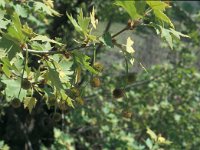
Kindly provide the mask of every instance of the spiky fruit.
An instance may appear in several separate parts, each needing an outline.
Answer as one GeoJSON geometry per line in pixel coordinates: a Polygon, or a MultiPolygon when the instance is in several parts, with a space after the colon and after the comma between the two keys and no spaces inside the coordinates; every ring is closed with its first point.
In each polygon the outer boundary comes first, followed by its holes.
{"type": "Polygon", "coordinates": [[[55,95],[52,95],[48,97],[47,102],[46,100],[47,105],[51,106],[55,106],[56,102],[56,98],[55,95]]]}
{"type": "Polygon", "coordinates": [[[66,101],[61,101],[57,103],[58,108],[61,110],[67,110],[67,105],[66,101]]]}
{"type": "Polygon", "coordinates": [[[61,114],[56,112],[56,113],[53,114],[53,117],[52,117],[55,122],[57,122],[61,121],[62,117],[62,115],[61,114]]]}
{"type": "Polygon", "coordinates": [[[131,83],[135,82],[136,80],[137,75],[134,71],[133,73],[129,73],[126,78],[128,83],[130,84],[131,83]]]}
{"type": "Polygon", "coordinates": [[[80,105],[84,105],[84,101],[83,98],[79,97],[77,97],[76,100],[80,105]]]}
{"type": "Polygon", "coordinates": [[[30,89],[32,84],[31,83],[27,78],[24,78],[21,83],[21,87],[26,90],[30,89]]]}
{"type": "Polygon", "coordinates": [[[132,113],[131,112],[127,110],[123,110],[122,113],[123,117],[127,118],[131,118],[132,117],[132,113]]]}
{"type": "Polygon", "coordinates": [[[73,86],[70,90],[71,93],[69,94],[73,97],[78,97],[80,94],[80,92],[78,88],[74,87],[73,86]]]}
{"type": "Polygon", "coordinates": [[[123,89],[117,88],[113,90],[113,97],[115,98],[119,98],[123,97],[125,93],[123,89]]]}
{"type": "Polygon", "coordinates": [[[93,77],[91,80],[91,86],[94,87],[99,87],[101,83],[99,78],[97,77],[93,77]]]}
{"type": "Polygon", "coordinates": [[[19,108],[21,105],[21,103],[19,99],[18,98],[14,98],[11,102],[11,106],[14,108],[19,108]]]}
{"type": "Polygon", "coordinates": [[[93,66],[95,70],[99,71],[97,72],[102,72],[104,68],[103,64],[102,64],[99,62],[95,62],[93,66]]]}

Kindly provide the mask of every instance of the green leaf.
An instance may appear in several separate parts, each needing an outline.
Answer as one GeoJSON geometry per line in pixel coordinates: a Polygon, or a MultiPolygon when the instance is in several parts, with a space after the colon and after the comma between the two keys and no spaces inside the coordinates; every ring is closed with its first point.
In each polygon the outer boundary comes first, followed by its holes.
{"type": "Polygon", "coordinates": [[[23,101],[24,103],[24,108],[28,108],[30,114],[32,111],[32,110],[35,106],[37,101],[36,98],[32,97],[25,97],[23,101]]]}
{"type": "Polygon", "coordinates": [[[47,80],[50,80],[53,87],[54,87],[58,90],[63,88],[62,84],[60,80],[59,73],[54,69],[52,69],[49,67],[48,71],[46,75],[47,75],[47,80]]]}
{"type": "MultiPolygon", "coordinates": [[[[19,91],[21,87],[21,80],[19,79],[16,80],[12,79],[8,79],[6,78],[1,81],[3,82],[7,85],[5,90],[6,94],[6,97],[8,101],[10,101],[14,98],[18,97],[19,91]]],[[[21,89],[21,91],[19,97],[20,100],[24,100],[23,99],[26,95],[27,94],[27,90],[21,89]]]]}
{"type": "Polygon", "coordinates": [[[179,38],[182,37],[190,38],[190,36],[183,34],[182,33],[177,31],[172,28],[171,27],[169,32],[174,35],[177,39],[181,39],[179,38]]]}
{"type": "Polygon", "coordinates": [[[0,23],[1,21],[0,25],[0,29],[6,29],[8,24],[10,23],[10,20],[5,20],[4,17],[6,13],[5,11],[1,10],[0,11],[0,23]]]}
{"type": "Polygon", "coordinates": [[[78,24],[77,22],[72,16],[72,15],[67,14],[68,17],[71,22],[75,28],[76,31],[85,34],[83,35],[87,35],[88,31],[89,32],[88,28],[90,20],[90,18],[88,17],[83,17],[83,13],[81,8],[79,15],[77,16],[78,24]]]}
{"type": "Polygon", "coordinates": [[[74,106],[72,102],[72,99],[67,95],[66,94],[64,90],[61,90],[61,95],[62,99],[66,101],[68,105],[69,106],[74,108],[74,106]]]}
{"type": "Polygon", "coordinates": [[[0,6],[5,7],[6,3],[5,0],[0,0],[0,6]]]}
{"type": "Polygon", "coordinates": [[[31,39],[31,41],[36,41],[49,42],[59,45],[59,46],[63,45],[63,44],[51,39],[46,36],[41,35],[37,35],[37,36],[31,39]]]}
{"type": "Polygon", "coordinates": [[[109,47],[110,49],[112,47],[113,49],[114,46],[112,42],[112,38],[110,33],[108,32],[107,32],[103,34],[102,38],[100,38],[100,42],[101,40],[104,44],[105,45],[109,47]]]}
{"type": "Polygon", "coordinates": [[[23,33],[22,34],[22,29],[20,20],[18,15],[16,14],[18,13],[13,13],[12,18],[11,16],[12,20],[11,25],[9,26],[6,34],[3,35],[8,39],[11,40],[17,44],[20,45],[20,43],[23,43],[25,39],[25,37],[23,33]]]}
{"type": "Polygon", "coordinates": [[[159,26],[160,28],[161,37],[164,38],[169,45],[172,50],[173,48],[173,38],[174,40],[173,36],[174,37],[180,40],[180,37],[184,37],[189,38],[189,36],[181,33],[177,31],[176,32],[173,28],[167,29],[166,29],[161,26],[159,26]]]}
{"type": "Polygon", "coordinates": [[[22,17],[25,18],[28,16],[27,10],[23,7],[21,6],[23,5],[16,4],[18,5],[14,5],[15,10],[17,13],[18,14],[22,17]]]}
{"type": "Polygon", "coordinates": [[[145,142],[148,148],[151,149],[153,148],[153,144],[151,140],[148,138],[147,139],[145,142]]]}
{"type": "Polygon", "coordinates": [[[169,45],[172,50],[173,48],[173,40],[170,33],[170,30],[163,28],[160,26],[161,30],[161,37],[164,38],[169,45]]]}
{"type": "Polygon", "coordinates": [[[34,2],[34,10],[37,11],[41,10],[42,11],[47,14],[51,16],[62,16],[59,14],[60,13],[56,11],[50,7],[41,2],[34,2]]]}
{"type": "Polygon", "coordinates": [[[5,64],[3,64],[2,70],[9,79],[11,75],[11,70],[10,72],[9,67],[5,64]]]}
{"type": "Polygon", "coordinates": [[[1,59],[7,55],[5,50],[1,48],[0,49],[0,59],[1,59]]]}
{"type": "Polygon", "coordinates": [[[82,30],[80,26],[79,26],[77,22],[72,16],[72,15],[67,14],[68,17],[71,22],[75,28],[75,29],[77,32],[81,32],[82,30]]]}
{"type": "Polygon", "coordinates": [[[157,140],[157,136],[151,129],[147,127],[147,134],[149,134],[149,136],[150,136],[152,140],[156,141],[157,140]]]}
{"type": "Polygon", "coordinates": [[[4,36],[0,39],[0,47],[1,51],[5,51],[6,55],[8,56],[9,60],[12,60],[16,55],[18,51],[19,53],[21,49],[20,48],[16,43],[6,38],[8,37],[4,36]]]}
{"type": "Polygon", "coordinates": [[[159,1],[146,1],[148,5],[152,8],[156,17],[161,20],[164,21],[170,25],[170,26],[174,28],[174,26],[171,21],[167,16],[167,15],[164,14],[165,9],[168,7],[169,7],[169,5],[163,2],[159,1]]]}
{"type": "Polygon", "coordinates": [[[133,20],[137,19],[142,18],[142,14],[141,16],[137,11],[136,6],[134,1],[127,1],[121,0],[117,0],[115,3],[115,4],[124,8],[133,20]]]}
{"type": "Polygon", "coordinates": [[[89,24],[90,20],[90,18],[88,17],[83,17],[83,13],[81,8],[79,15],[77,17],[78,23],[80,27],[81,28],[83,33],[85,34],[88,33],[89,30],[88,29],[89,24]]]}
{"type": "Polygon", "coordinates": [[[70,79],[70,78],[69,76],[73,74],[72,70],[71,72],[70,69],[73,63],[68,61],[64,59],[62,59],[62,60],[57,63],[58,62],[54,62],[55,65],[59,73],[59,76],[62,83],[68,83],[70,79]]]}
{"type": "Polygon", "coordinates": [[[81,53],[77,51],[75,51],[73,52],[75,59],[75,61],[85,68],[86,69],[92,73],[97,74],[98,73],[95,69],[90,66],[90,61],[89,63],[90,57],[81,53]]]}
{"type": "Polygon", "coordinates": [[[170,23],[170,26],[174,28],[174,26],[170,19],[161,11],[159,10],[154,10],[154,12],[155,16],[161,20],[162,20],[168,23],[169,25],[170,23]]]}
{"type": "Polygon", "coordinates": [[[0,25],[0,29],[6,29],[8,24],[11,22],[9,20],[3,21],[5,20],[0,20],[1,24],[0,25]]]}

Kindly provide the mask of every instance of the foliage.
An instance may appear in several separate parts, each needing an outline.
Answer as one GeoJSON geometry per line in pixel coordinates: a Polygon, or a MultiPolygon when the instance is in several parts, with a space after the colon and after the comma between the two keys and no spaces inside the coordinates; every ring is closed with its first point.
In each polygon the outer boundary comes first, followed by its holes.
{"type": "MultiPolygon", "coordinates": [[[[94,0],[94,6],[88,8],[86,7],[89,2],[56,0],[45,0],[41,1],[25,0],[18,1],[2,0],[0,4],[0,37],[1,92],[1,100],[0,104],[3,124],[8,114],[12,114],[7,118],[14,118],[23,129],[24,133],[20,138],[15,140],[23,139],[25,147],[39,149],[46,149],[50,147],[54,149],[155,149],[163,148],[180,149],[193,149],[199,146],[197,122],[199,118],[198,103],[199,99],[198,90],[195,85],[200,82],[198,70],[190,65],[195,63],[192,59],[192,52],[186,50],[180,41],[181,37],[185,39],[190,36],[177,31],[166,11],[171,6],[167,3],[162,1],[125,1],[105,2],[105,6],[114,12],[113,16],[118,16],[116,20],[120,20],[120,16],[127,18],[125,27],[114,33],[110,33],[107,28],[103,34],[96,34],[100,24],[106,17],[102,19],[96,18],[104,11],[95,7],[98,2],[94,0]],[[135,83],[130,83],[128,76],[137,59],[135,55],[135,40],[128,36],[125,44],[119,43],[117,38],[125,31],[139,30],[141,28],[148,30],[155,29],[156,33],[161,36],[180,58],[176,63],[170,62],[165,65],[158,65],[138,75],[135,83]],[[113,66],[106,66],[111,68],[105,73],[97,55],[102,48],[106,49],[119,48],[121,56],[124,57],[125,63],[122,69],[126,71],[124,79],[118,80],[112,76],[113,66]],[[40,123],[35,120],[37,115],[44,119],[41,126],[48,124],[51,132],[42,131],[40,136],[34,137],[34,130],[39,129],[40,123]],[[121,92],[120,96],[112,96],[112,90],[119,89],[114,92],[121,92]],[[60,33],[52,33],[51,28],[56,26],[60,33]],[[60,24],[55,20],[60,17],[66,23],[60,24]],[[64,12],[58,12],[56,7],[62,8],[64,12]],[[70,9],[63,8],[70,3],[70,9]],[[50,138],[50,144],[43,139],[50,138]],[[66,24],[70,26],[63,30],[66,24]],[[27,114],[21,118],[23,113],[27,114]]],[[[2,136],[11,148],[20,149],[22,144],[11,144],[6,136],[2,136]]]]}

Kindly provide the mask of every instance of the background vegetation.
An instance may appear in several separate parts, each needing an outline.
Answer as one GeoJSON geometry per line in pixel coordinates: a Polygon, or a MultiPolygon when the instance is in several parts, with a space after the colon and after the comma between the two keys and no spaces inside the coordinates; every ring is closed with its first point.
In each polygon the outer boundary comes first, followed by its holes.
{"type": "Polygon", "coordinates": [[[1,81],[0,88],[1,92],[0,101],[0,149],[20,150],[24,149],[61,150],[69,149],[86,150],[84,149],[107,150],[113,149],[122,150],[163,149],[178,150],[187,149],[198,150],[200,146],[200,96],[199,49],[199,27],[200,15],[199,11],[200,5],[199,1],[187,2],[160,2],[159,9],[145,1],[116,2],[99,0],[39,0],[35,1],[31,0],[0,0],[0,47],[1,81]],[[131,12],[132,8],[136,8],[137,12],[131,12]],[[157,8],[161,13],[155,13],[157,8]]]}

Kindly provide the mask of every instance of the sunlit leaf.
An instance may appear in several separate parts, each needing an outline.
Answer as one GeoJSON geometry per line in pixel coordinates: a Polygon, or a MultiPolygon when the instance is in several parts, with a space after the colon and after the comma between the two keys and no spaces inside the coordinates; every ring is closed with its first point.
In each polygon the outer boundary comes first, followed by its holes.
{"type": "Polygon", "coordinates": [[[49,6],[48,6],[41,2],[34,2],[34,7],[35,11],[36,11],[40,10],[49,15],[51,16],[55,15],[53,16],[62,16],[59,14],[60,13],[56,11],[49,6]]]}
{"type": "Polygon", "coordinates": [[[157,140],[157,136],[151,129],[147,127],[147,135],[148,133],[152,140],[153,139],[155,142],[157,140]]]}
{"type": "Polygon", "coordinates": [[[135,2],[133,1],[118,1],[116,0],[115,3],[117,5],[123,7],[126,12],[127,10],[127,12],[131,17],[133,20],[138,19],[143,17],[139,14],[139,12],[138,14],[135,6],[135,2]]]}
{"type": "Polygon", "coordinates": [[[32,97],[25,97],[23,101],[24,105],[24,108],[28,108],[29,112],[30,113],[31,113],[33,108],[36,106],[36,102],[37,102],[36,98],[32,97]]]}
{"type": "Polygon", "coordinates": [[[129,36],[127,39],[126,47],[126,51],[129,53],[134,53],[135,51],[132,47],[132,46],[134,43],[129,36]]]}
{"type": "Polygon", "coordinates": [[[93,6],[92,12],[90,14],[91,23],[93,26],[95,30],[97,25],[98,24],[98,20],[96,19],[95,18],[95,10],[93,6]]]}

